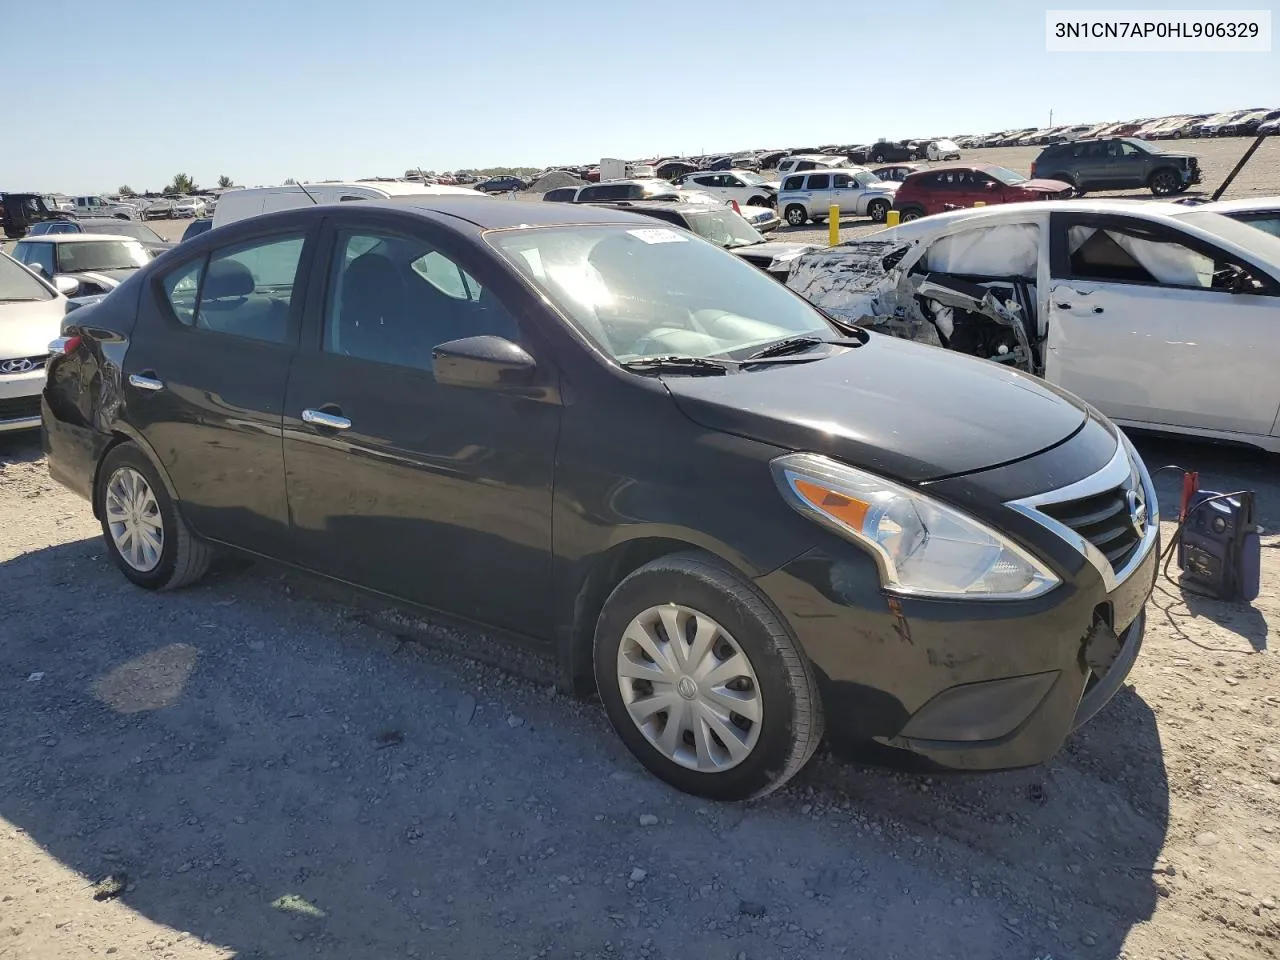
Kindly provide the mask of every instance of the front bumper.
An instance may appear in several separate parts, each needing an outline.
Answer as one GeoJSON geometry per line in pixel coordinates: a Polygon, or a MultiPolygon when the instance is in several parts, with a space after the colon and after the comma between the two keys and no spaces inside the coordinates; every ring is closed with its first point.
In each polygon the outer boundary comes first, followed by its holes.
{"type": "Polygon", "coordinates": [[[1030,766],[1051,759],[1071,732],[1094,716],[1120,688],[1137,658],[1145,628],[1144,606],[1154,584],[1159,555],[1158,518],[1154,518],[1147,537],[1119,577],[1107,567],[1105,574],[1083,553],[1078,569],[1053,591],[1029,601],[947,601],[892,596],[883,592],[875,562],[862,550],[835,538],[756,581],[790,623],[811,662],[822,693],[829,731],[837,739],[875,742],[916,754],[942,768],[976,771],[1030,766]]]}
{"type": "Polygon", "coordinates": [[[0,433],[38,428],[40,424],[40,398],[45,382],[46,372],[43,365],[34,370],[17,374],[0,374],[0,433]]]}

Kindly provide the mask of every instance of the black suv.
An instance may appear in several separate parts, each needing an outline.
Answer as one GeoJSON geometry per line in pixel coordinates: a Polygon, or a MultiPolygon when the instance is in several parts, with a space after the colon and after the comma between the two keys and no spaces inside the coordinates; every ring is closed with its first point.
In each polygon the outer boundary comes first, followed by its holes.
{"type": "Polygon", "coordinates": [[[876,163],[914,161],[923,156],[923,147],[915,145],[910,141],[891,142],[887,141],[879,141],[871,145],[850,151],[848,155],[851,162],[862,163],[876,163]]]}
{"type": "Polygon", "coordinates": [[[1078,195],[1090,190],[1148,187],[1155,196],[1167,196],[1185,191],[1189,186],[1202,182],[1198,158],[1189,154],[1163,151],[1141,139],[1124,137],[1071,141],[1047,147],[1031,165],[1031,177],[1052,179],[1072,183],[1078,195]]]}

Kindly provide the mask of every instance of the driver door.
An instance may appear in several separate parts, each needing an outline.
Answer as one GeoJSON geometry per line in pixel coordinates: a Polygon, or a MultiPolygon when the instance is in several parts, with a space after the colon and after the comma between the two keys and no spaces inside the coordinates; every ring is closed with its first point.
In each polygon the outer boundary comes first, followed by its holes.
{"type": "Polygon", "coordinates": [[[1131,217],[1054,214],[1052,219],[1045,379],[1081,396],[1115,419],[1137,424],[1178,426],[1265,436],[1271,433],[1280,409],[1280,380],[1274,376],[1280,360],[1280,287],[1275,278],[1225,252],[1175,230],[1131,217]],[[1248,276],[1247,290],[1231,291],[1228,278],[1236,273],[1248,276]]]}

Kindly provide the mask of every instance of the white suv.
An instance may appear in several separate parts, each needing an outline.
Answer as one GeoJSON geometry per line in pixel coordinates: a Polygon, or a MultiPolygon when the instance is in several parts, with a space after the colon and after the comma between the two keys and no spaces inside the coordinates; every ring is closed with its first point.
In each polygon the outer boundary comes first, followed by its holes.
{"type": "Polygon", "coordinates": [[[784,178],[777,200],[779,213],[791,226],[801,226],[810,220],[821,222],[827,218],[831,204],[839,205],[841,214],[867,216],[875,223],[884,223],[900,184],[893,181],[882,180],[866,168],[847,168],[793,174],[784,178]]]}
{"type": "Polygon", "coordinates": [[[681,186],[705,192],[722,199],[726,202],[737,201],[742,206],[773,207],[779,187],[778,181],[768,181],[759,175],[745,170],[731,169],[718,172],[702,171],[686,175],[677,179],[676,183],[681,186]]]}

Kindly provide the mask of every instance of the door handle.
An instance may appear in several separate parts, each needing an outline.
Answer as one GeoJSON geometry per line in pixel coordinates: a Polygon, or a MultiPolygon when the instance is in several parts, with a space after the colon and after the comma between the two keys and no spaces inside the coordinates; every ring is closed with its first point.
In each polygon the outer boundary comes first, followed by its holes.
{"type": "Polygon", "coordinates": [[[314,426],[337,430],[345,430],[351,427],[351,421],[347,418],[320,410],[307,408],[303,410],[302,415],[303,421],[314,426]]]}
{"type": "Polygon", "coordinates": [[[1067,302],[1055,302],[1054,305],[1057,308],[1063,310],[1068,310],[1072,309],[1072,304],[1067,302]]]}
{"type": "Polygon", "coordinates": [[[136,388],[143,390],[152,392],[164,389],[164,382],[154,377],[142,374],[130,374],[127,381],[136,388]]]}
{"type": "Polygon", "coordinates": [[[1105,309],[1099,306],[1095,306],[1092,311],[1095,314],[1102,314],[1105,309]]]}

